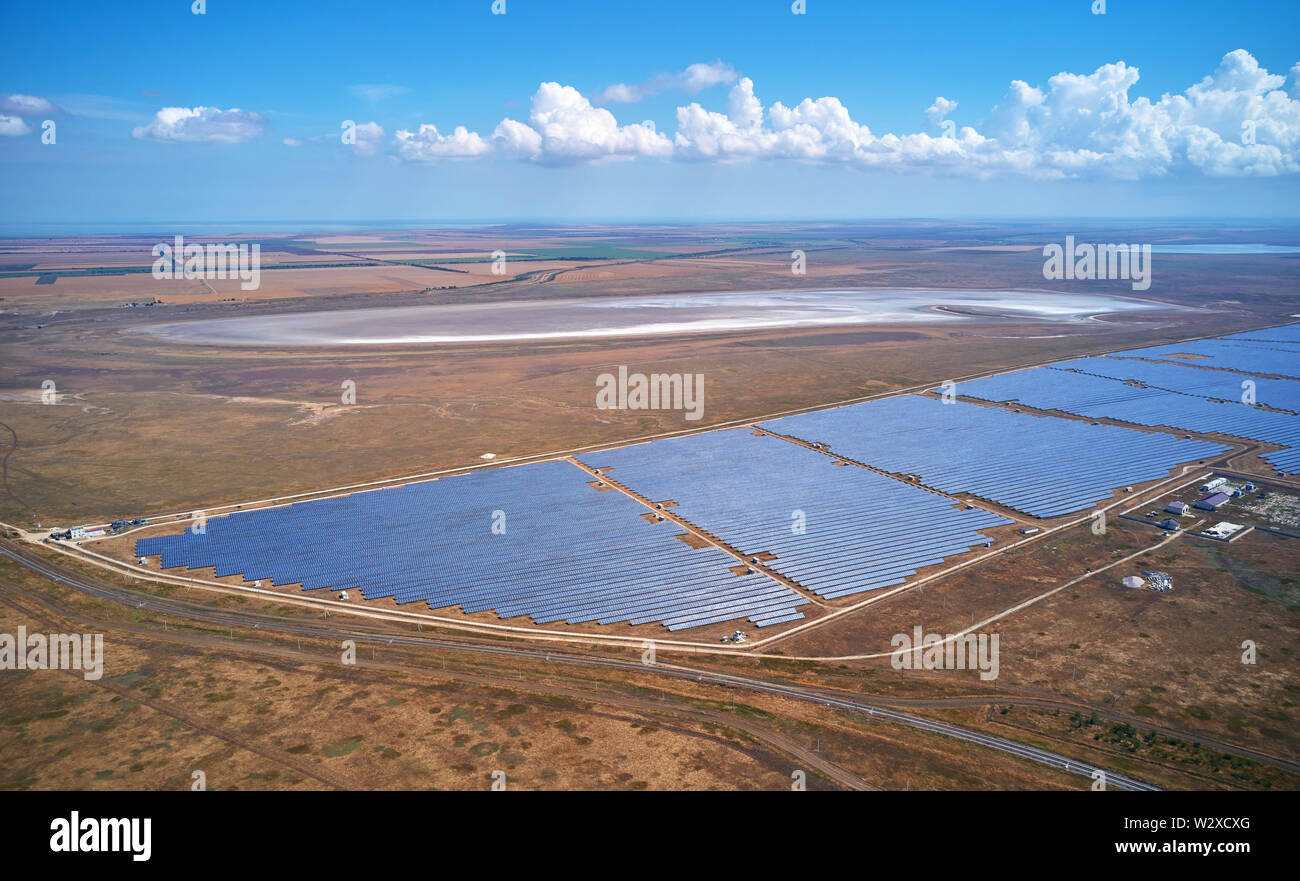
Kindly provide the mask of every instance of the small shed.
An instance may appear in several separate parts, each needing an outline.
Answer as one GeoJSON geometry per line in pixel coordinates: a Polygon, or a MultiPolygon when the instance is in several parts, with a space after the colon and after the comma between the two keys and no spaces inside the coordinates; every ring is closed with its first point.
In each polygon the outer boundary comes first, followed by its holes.
{"type": "Polygon", "coordinates": [[[1173,501],[1166,507],[1165,511],[1168,513],[1178,515],[1183,515],[1187,509],[1187,503],[1180,501],[1173,501]]]}
{"type": "Polygon", "coordinates": [[[1170,530],[1177,530],[1181,527],[1179,522],[1172,518],[1168,518],[1160,522],[1159,526],[1163,529],[1170,530]]]}

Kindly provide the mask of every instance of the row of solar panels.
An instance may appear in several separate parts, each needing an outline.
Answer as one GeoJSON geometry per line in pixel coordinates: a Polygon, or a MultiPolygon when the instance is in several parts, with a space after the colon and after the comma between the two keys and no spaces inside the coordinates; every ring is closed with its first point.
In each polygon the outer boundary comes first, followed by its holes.
{"type": "Polygon", "coordinates": [[[1220,338],[1226,341],[1235,341],[1239,340],[1252,341],[1276,342],[1300,344],[1300,324],[1289,324],[1255,331],[1251,331],[1227,335],[1220,338]]]}
{"type": "MultiPolygon", "coordinates": [[[[1108,418],[1140,425],[1219,434],[1280,445],[1285,449],[1260,454],[1273,468],[1284,473],[1300,473],[1300,414],[1270,411],[1251,404],[1248,393],[1255,395],[1253,401],[1282,409],[1300,409],[1300,381],[1246,375],[1251,368],[1262,374],[1286,375],[1287,370],[1300,375],[1300,343],[1293,353],[1281,351],[1288,363],[1279,364],[1277,345],[1294,345],[1287,342],[1240,340],[1233,342],[1210,340],[1122,352],[1122,357],[1087,358],[961,383],[957,394],[988,401],[1011,402],[1093,418],[1108,418]],[[1231,355],[1229,367],[1205,369],[1162,361],[1134,360],[1138,357],[1167,357],[1180,353],[1206,352],[1208,360],[1223,362],[1224,351],[1231,355]]],[[[1296,325],[1251,333],[1288,337],[1296,325]]]]}
{"type": "Polygon", "coordinates": [[[1124,351],[1123,357],[1164,360],[1173,359],[1203,367],[1241,371],[1245,373],[1300,378],[1300,342],[1283,342],[1239,338],[1211,339],[1124,351]],[[1184,359],[1178,356],[1193,356],[1184,359]]]}
{"type": "MultiPolygon", "coordinates": [[[[768,430],[825,445],[835,453],[894,474],[916,474],[924,484],[948,493],[968,493],[1042,518],[1083,510],[1110,499],[1114,488],[1164,477],[1179,463],[1204,459],[1229,449],[1221,445],[1106,425],[1090,425],[1067,419],[1035,416],[953,400],[910,395],[787,417],[763,424],[768,430]]],[[[957,394],[967,394],[976,383],[962,383],[957,394]]]]}
{"type": "Polygon", "coordinates": [[[832,458],[803,446],[743,429],[693,435],[582,456],[582,461],[643,496],[658,501],[677,501],[674,512],[748,555],[776,554],[769,566],[828,599],[902,583],[919,569],[989,542],[979,530],[1014,522],[979,508],[968,510],[946,497],[855,466],[837,467],[832,458]]]}
{"type": "Polygon", "coordinates": [[[1232,402],[1253,402],[1276,409],[1300,412],[1300,380],[1262,378],[1219,369],[1206,369],[1163,361],[1150,361],[1110,356],[1081,359],[1058,363],[1054,367],[1125,381],[1137,381],[1154,388],[1232,402]]]}
{"type": "Polygon", "coordinates": [[[713,547],[691,548],[676,537],[682,530],[669,522],[646,522],[644,507],[617,491],[598,492],[586,484],[591,477],[567,462],[550,462],[531,466],[483,471],[435,481],[210,519],[202,532],[138,540],[139,555],[161,555],[163,567],[215,568],[217,576],[240,574],[246,579],[302,584],[305,589],[359,590],[366,599],[392,598],[399,603],[424,601],[433,609],[458,606],[468,613],[495,610],[500,618],[529,615],[537,622],[660,623],[671,631],[747,617],[758,627],[802,617],[794,608],[808,601],[798,593],[760,574],[735,575],[736,559],[713,547]]]}

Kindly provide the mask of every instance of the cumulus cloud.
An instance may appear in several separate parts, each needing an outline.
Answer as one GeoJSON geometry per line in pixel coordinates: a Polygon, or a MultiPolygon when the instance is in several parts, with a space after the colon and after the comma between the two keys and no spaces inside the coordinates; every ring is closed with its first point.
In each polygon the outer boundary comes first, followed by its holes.
{"type": "Polygon", "coordinates": [[[720,60],[712,63],[696,63],[679,72],[659,74],[644,83],[631,85],[620,83],[609,86],[593,97],[593,103],[600,105],[615,103],[634,103],[661,92],[672,89],[681,90],[693,95],[711,86],[735,82],[738,75],[734,68],[720,60]]]}
{"type": "Polygon", "coordinates": [[[148,125],[136,127],[131,131],[134,138],[148,140],[184,142],[209,142],[235,144],[249,140],[262,134],[267,124],[265,118],[257,113],[244,111],[234,108],[227,110],[202,106],[192,108],[168,107],[161,108],[148,125]]]}
{"type": "Polygon", "coordinates": [[[300,139],[294,138],[283,138],[283,145],[294,148],[303,146],[304,142],[300,139]]]}
{"type": "Polygon", "coordinates": [[[30,133],[31,129],[20,117],[0,114],[0,136],[18,136],[30,133]]]}
{"type": "Polygon", "coordinates": [[[1225,55],[1214,72],[1178,95],[1165,94],[1154,102],[1144,96],[1130,102],[1128,92],[1139,80],[1139,70],[1122,62],[1104,65],[1089,75],[1061,73],[1049,79],[1045,91],[1016,80],[989,119],[985,132],[1008,150],[1023,151],[1033,172],[1075,174],[1096,170],[1126,179],[1192,169],[1211,175],[1273,175],[1300,171],[1300,102],[1281,89],[1287,78],[1267,73],[1247,51],[1236,50],[1225,55]]]}
{"type": "MultiPolygon", "coordinates": [[[[1124,179],[1192,172],[1213,176],[1276,175],[1300,172],[1300,63],[1283,75],[1269,73],[1244,49],[1227,53],[1213,72],[1181,93],[1131,99],[1129,93],[1139,81],[1139,70],[1118,60],[1087,74],[1057,73],[1040,88],[1016,79],[980,126],[951,127],[945,135],[875,133],[836,97],[806,98],[791,107],[778,101],[767,106],[756,96],[754,82],[708,65],[673,76],[683,89],[731,80],[724,113],[693,102],[676,110],[677,129],[670,137],[657,132],[652,122],[625,125],[571,87],[543,82],[534,96],[527,122],[505,118],[487,139],[460,127],[446,137],[431,126],[398,134],[398,152],[409,159],[508,157],[552,165],[640,157],[729,162],[769,160],[975,175],[1014,174],[1043,179],[1100,175],[1124,179]]],[[[924,114],[933,125],[945,121],[958,102],[939,96],[924,114]]],[[[627,101],[644,86],[628,87],[627,101]]]]}
{"type": "Polygon", "coordinates": [[[528,124],[541,138],[536,141],[530,140],[537,148],[526,157],[536,161],[556,164],[642,156],[668,156],[672,150],[671,142],[651,126],[639,123],[620,126],[611,111],[596,107],[575,89],[555,82],[547,82],[540,85],[532,100],[528,124]]]}
{"type": "Polygon", "coordinates": [[[373,155],[380,149],[385,133],[384,127],[373,121],[356,124],[354,130],[355,139],[354,148],[358,155],[373,155]]]}
{"type": "Polygon", "coordinates": [[[575,89],[555,82],[541,83],[533,98],[527,123],[507,118],[497,125],[489,139],[458,126],[451,135],[441,135],[433,125],[422,125],[417,133],[398,131],[395,142],[399,155],[413,160],[462,159],[493,154],[508,158],[523,159],[543,164],[558,165],[652,156],[666,157],[672,153],[672,141],[656,131],[652,123],[620,124],[610,111],[595,106],[575,89]]]}
{"type": "Polygon", "coordinates": [[[20,94],[11,94],[0,99],[0,111],[21,116],[51,116],[63,113],[63,109],[44,98],[20,94]]]}
{"type": "Polygon", "coordinates": [[[492,147],[485,139],[461,126],[456,127],[450,135],[442,135],[433,124],[420,125],[418,132],[413,133],[407,130],[398,130],[395,134],[395,144],[399,157],[412,160],[463,159],[486,155],[492,147]]]}
{"type": "Polygon", "coordinates": [[[958,102],[947,99],[939,95],[930,107],[926,109],[925,113],[926,117],[932,124],[937,125],[957,108],[958,102]]]}

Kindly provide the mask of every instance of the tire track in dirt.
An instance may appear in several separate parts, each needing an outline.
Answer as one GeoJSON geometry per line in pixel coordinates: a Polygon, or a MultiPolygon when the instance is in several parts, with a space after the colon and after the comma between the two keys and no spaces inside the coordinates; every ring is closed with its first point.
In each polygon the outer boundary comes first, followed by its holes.
{"type": "Polygon", "coordinates": [[[35,510],[13,492],[9,485],[8,474],[8,462],[11,455],[17,450],[19,442],[17,432],[7,424],[0,422],[0,427],[8,431],[12,437],[9,447],[0,460],[0,483],[6,494],[24,508],[30,511],[35,510]]]}

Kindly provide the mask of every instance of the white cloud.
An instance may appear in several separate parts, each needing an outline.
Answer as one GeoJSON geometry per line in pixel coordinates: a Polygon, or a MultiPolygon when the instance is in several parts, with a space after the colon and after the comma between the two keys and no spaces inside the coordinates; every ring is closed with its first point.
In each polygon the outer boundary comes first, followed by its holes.
{"type": "Polygon", "coordinates": [[[415,133],[405,130],[398,130],[395,134],[395,144],[400,157],[411,160],[463,159],[484,155],[491,151],[491,146],[485,139],[461,126],[456,127],[450,135],[441,135],[433,124],[425,124],[415,133]]]}
{"type": "Polygon", "coordinates": [[[925,113],[926,117],[932,124],[937,125],[952,112],[957,108],[958,102],[939,96],[930,107],[926,109],[925,113]]]}
{"type": "Polygon", "coordinates": [[[738,75],[735,69],[721,61],[710,63],[696,63],[677,73],[661,73],[644,83],[631,85],[620,83],[609,86],[593,97],[594,104],[635,103],[648,97],[670,89],[682,90],[692,95],[712,86],[734,82],[738,75]]]}
{"type": "Polygon", "coordinates": [[[1130,101],[1127,93],[1139,80],[1138,70],[1121,62],[1105,65],[1088,75],[1061,73],[1050,78],[1044,91],[1017,80],[992,114],[985,131],[1005,149],[1017,149],[1032,155],[1032,172],[1072,174],[1100,172],[1126,179],[1193,169],[1214,176],[1283,174],[1300,171],[1300,102],[1281,90],[1286,78],[1268,73],[1243,49],[1226,54],[1214,72],[1178,95],[1165,94],[1155,102],[1143,97],[1130,101]]]}
{"type": "MultiPolygon", "coordinates": [[[[533,98],[527,123],[505,118],[487,139],[459,127],[449,137],[426,125],[416,134],[399,132],[399,154],[412,159],[463,158],[492,155],[549,164],[592,162],[616,158],[655,157],[702,161],[785,160],[856,167],[976,175],[1013,174],[1045,179],[1094,175],[1123,178],[1189,173],[1222,176],[1300,173],[1300,63],[1283,76],[1269,73],[1245,50],[1230,51],[1211,74],[1179,94],[1129,99],[1140,72],[1121,61],[1101,66],[1091,74],[1057,73],[1041,88],[1016,80],[979,129],[966,125],[944,137],[921,133],[876,135],[836,97],[806,98],[791,107],[779,102],[763,107],[749,78],[735,79],[723,113],[693,102],[676,110],[677,131],[667,138],[651,122],[625,125],[570,87],[553,82],[542,83],[533,98]]],[[[671,76],[680,88],[703,87],[735,74],[704,64],[671,76]]],[[[957,102],[939,96],[924,113],[936,126],[957,108],[957,102]]],[[[646,85],[626,88],[623,101],[646,95],[646,85]]]]}
{"type": "Polygon", "coordinates": [[[304,142],[302,140],[294,138],[283,138],[283,145],[294,148],[303,146],[304,142]]]}
{"type": "Polygon", "coordinates": [[[502,153],[510,158],[535,159],[542,153],[542,136],[539,132],[527,125],[511,119],[504,119],[495,129],[492,138],[493,142],[502,153]]]}
{"type": "Polygon", "coordinates": [[[239,143],[261,135],[266,127],[266,119],[256,112],[247,112],[234,108],[227,110],[202,106],[193,108],[165,107],[159,110],[152,121],[147,125],[134,128],[131,135],[138,139],[163,141],[194,142],[239,143]]]}
{"type": "Polygon", "coordinates": [[[358,155],[373,155],[380,149],[385,133],[384,127],[373,121],[360,123],[355,126],[355,140],[354,149],[358,155]]]}
{"type": "Polygon", "coordinates": [[[20,94],[11,94],[0,99],[0,111],[19,115],[34,116],[48,116],[61,114],[63,110],[45,98],[20,94]]]}
{"type": "Polygon", "coordinates": [[[764,112],[749,78],[743,78],[730,90],[727,115],[704,110],[697,102],[678,109],[675,147],[682,158],[731,160],[754,158],[822,161],[851,159],[875,140],[867,126],[854,122],[843,104],[836,98],[805,99],[792,109],[778,102],[764,112]],[[763,124],[765,114],[768,125],[763,124]]]}
{"type": "Polygon", "coordinates": [[[19,117],[0,114],[0,136],[18,136],[27,134],[31,132],[31,128],[19,117]]]}
{"type": "Polygon", "coordinates": [[[529,124],[541,137],[536,151],[529,157],[538,162],[560,164],[616,158],[630,158],[640,156],[669,156],[673,146],[666,137],[642,123],[620,126],[612,113],[605,109],[595,107],[574,88],[547,81],[540,85],[532,100],[529,124]]]}
{"type": "Polygon", "coordinates": [[[399,131],[395,141],[399,154],[407,159],[428,160],[485,156],[490,154],[554,165],[654,156],[666,157],[672,153],[672,142],[647,123],[619,125],[613,114],[606,109],[595,107],[573,87],[547,82],[541,84],[533,97],[528,123],[507,118],[497,125],[489,140],[458,126],[450,136],[441,135],[433,125],[422,125],[418,133],[399,131]]]}

